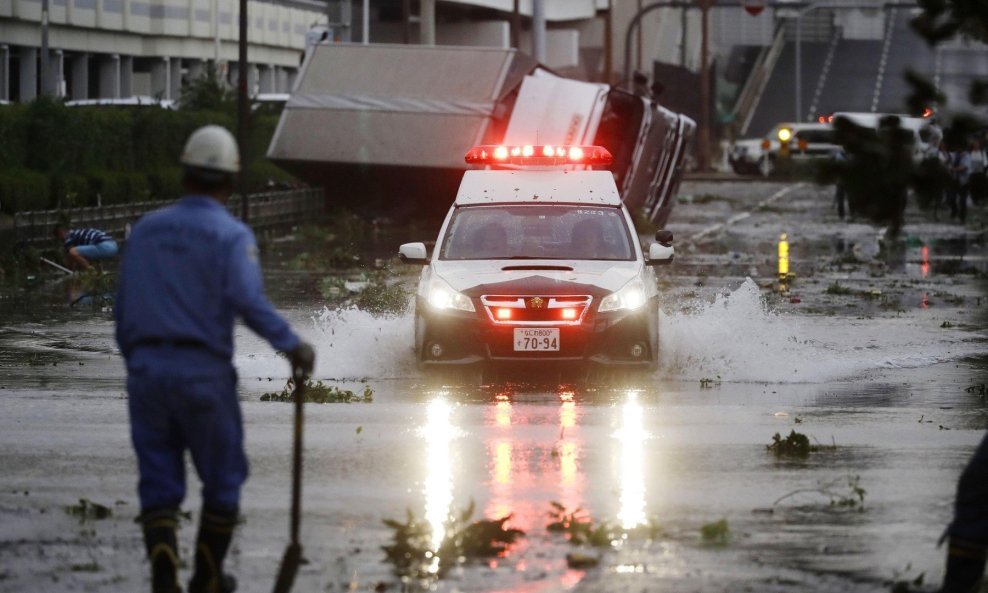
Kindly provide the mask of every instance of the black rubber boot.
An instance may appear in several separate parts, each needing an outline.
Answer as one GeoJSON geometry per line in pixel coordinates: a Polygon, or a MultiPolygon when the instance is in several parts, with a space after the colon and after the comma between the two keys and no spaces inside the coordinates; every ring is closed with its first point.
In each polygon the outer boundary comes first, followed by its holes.
{"type": "Polygon", "coordinates": [[[147,555],[151,565],[151,571],[152,593],[181,593],[181,589],[178,584],[177,573],[179,561],[176,535],[177,523],[177,509],[158,509],[143,513],[137,520],[142,525],[147,555]]]}
{"type": "Polygon", "coordinates": [[[195,571],[188,588],[189,593],[230,593],[236,590],[236,581],[233,577],[222,573],[222,565],[231,541],[238,516],[237,512],[227,513],[218,512],[205,508],[202,514],[196,546],[195,571]]]}
{"type": "Polygon", "coordinates": [[[988,546],[982,543],[951,537],[949,541],[946,570],[942,587],[939,593],[975,593],[980,591],[988,554],[988,546]]]}

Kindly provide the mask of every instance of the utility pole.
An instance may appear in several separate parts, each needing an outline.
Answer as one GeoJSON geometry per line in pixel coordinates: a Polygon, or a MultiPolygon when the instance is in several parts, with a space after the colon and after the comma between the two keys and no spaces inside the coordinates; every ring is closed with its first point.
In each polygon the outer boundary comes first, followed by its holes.
{"type": "Polygon", "coordinates": [[[538,63],[545,63],[546,57],[546,29],[545,6],[545,0],[533,0],[532,29],[533,51],[534,57],[538,63]]]}
{"type": "Polygon", "coordinates": [[[511,43],[513,48],[517,50],[521,48],[520,38],[522,21],[521,22],[520,5],[520,0],[513,0],[513,8],[511,26],[511,43]]]}
{"type": "Polygon", "coordinates": [[[363,0],[362,11],[362,43],[366,45],[370,43],[369,38],[369,24],[370,2],[369,0],[363,0]]]}
{"type": "Polygon", "coordinates": [[[402,22],[403,44],[410,44],[412,36],[411,31],[411,0],[402,0],[402,22]]]}
{"type": "MultiPolygon", "coordinates": [[[[643,59],[643,38],[641,28],[639,28],[636,40],[636,53],[635,70],[641,71],[643,59]]],[[[641,12],[643,5],[643,0],[637,0],[637,11],[641,12]]]]}
{"type": "Polygon", "coordinates": [[[606,14],[605,18],[604,63],[604,78],[603,82],[611,85],[613,77],[613,21],[612,14],[613,4],[613,0],[607,0],[606,14]]]}
{"type": "Polygon", "coordinates": [[[436,11],[435,0],[420,0],[420,44],[432,46],[436,45],[436,11]]]}
{"type": "Polygon", "coordinates": [[[239,191],[241,198],[241,219],[243,223],[248,223],[248,200],[247,175],[249,132],[248,72],[247,50],[248,32],[248,0],[240,0],[239,38],[238,43],[239,52],[238,67],[238,139],[241,170],[238,181],[239,191]]]}
{"type": "Polygon", "coordinates": [[[698,154],[700,171],[708,171],[710,167],[710,113],[711,85],[709,63],[709,12],[714,0],[698,0],[701,12],[701,75],[701,109],[699,127],[699,149],[698,154]]]}

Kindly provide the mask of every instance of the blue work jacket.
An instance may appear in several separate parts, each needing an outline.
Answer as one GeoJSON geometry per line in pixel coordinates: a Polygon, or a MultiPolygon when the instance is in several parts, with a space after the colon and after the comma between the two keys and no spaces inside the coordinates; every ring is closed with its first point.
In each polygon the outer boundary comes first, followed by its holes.
{"type": "Polygon", "coordinates": [[[173,345],[208,351],[229,361],[233,354],[233,328],[236,315],[277,350],[290,351],[298,345],[299,338],[264,295],[255,239],[251,230],[235,218],[217,201],[208,196],[185,196],[173,205],[146,215],[133,227],[120,270],[115,310],[117,342],[126,360],[141,346],[173,345]]]}

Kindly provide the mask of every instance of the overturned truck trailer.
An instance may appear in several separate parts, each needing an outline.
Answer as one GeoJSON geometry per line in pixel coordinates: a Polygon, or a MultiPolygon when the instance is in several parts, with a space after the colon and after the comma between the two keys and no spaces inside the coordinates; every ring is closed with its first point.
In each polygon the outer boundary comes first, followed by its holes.
{"type": "Polygon", "coordinates": [[[560,78],[517,50],[426,46],[325,44],[312,47],[303,66],[299,82],[286,105],[268,152],[269,158],[308,183],[325,187],[330,201],[368,215],[396,217],[444,215],[455,196],[467,150],[476,144],[597,144],[608,148],[614,156],[613,175],[627,205],[662,227],[669,217],[695,127],[693,120],[663,108],[652,101],[603,84],[560,78]]]}

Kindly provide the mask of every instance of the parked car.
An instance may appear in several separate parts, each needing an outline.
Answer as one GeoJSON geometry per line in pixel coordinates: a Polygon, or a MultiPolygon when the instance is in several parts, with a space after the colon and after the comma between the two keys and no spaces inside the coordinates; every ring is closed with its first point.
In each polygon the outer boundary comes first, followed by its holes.
{"type": "Polygon", "coordinates": [[[776,125],[762,138],[738,140],[729,149],[728,161],[736,174],[769,176],[775,170],[782,159],[790,159],[794,162],[804,162],[816,159],[831,157],[839,147],[835,142],[833,126],[829,123],[799,123],[783,122],[776,125]]]}

